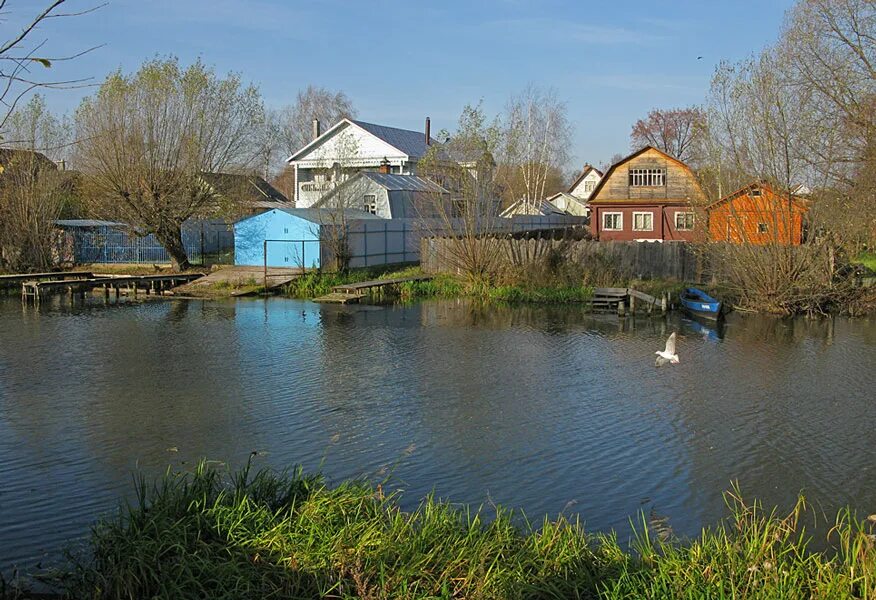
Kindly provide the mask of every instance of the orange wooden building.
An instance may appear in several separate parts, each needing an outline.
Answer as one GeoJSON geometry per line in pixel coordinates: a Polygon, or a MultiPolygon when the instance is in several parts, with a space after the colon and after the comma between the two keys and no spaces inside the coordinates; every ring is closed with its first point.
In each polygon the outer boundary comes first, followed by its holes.
{"type": "Polygon", "coordinates": [[[753,183],[707,206],[710,240],[761,245],[773,243],[797,245],[802,244],[805,213],[808,211],[808,203],[805,199],[785,193],[780,195],[765,181],[753,183]]]}

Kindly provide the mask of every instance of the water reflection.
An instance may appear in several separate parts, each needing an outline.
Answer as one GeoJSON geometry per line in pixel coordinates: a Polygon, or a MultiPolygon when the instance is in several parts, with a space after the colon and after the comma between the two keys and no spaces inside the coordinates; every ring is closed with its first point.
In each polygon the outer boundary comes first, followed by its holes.
{"type": "Polygon", "coordinates": [[[690,534],[724,514],[721,493],[737,478],[745,491],[770,503],[789,503],[801,488],[830,510],[847,502],[872,512],[876,491],[869,465],[875,435],[868,426],[876,415],[871,399],[876,325],[870,320],[785,320],[732,316],[722,328],[681,317],[621,319],[614,315],[592,315],[575,306],[485,306],[463,301],[429,302],[406,307],[328,306],[278,299],[229,302],[53,303],[23,309],[16,299],[0,301],[0,569],[14,562],[30,566],[44,553],[55,554],[64,540],[83,533],[98,513],[114,508],[118,494],[129,490],[132,468],[158,473],[169,465],[186,466],[203,456],[237,465],[258,449],[260,462],[281,468],[298,462],[335,478],[390,473],[408,507],[428,492],[475,505],[491,501],[522,507],[532,516],[578,511],[591,529],[625,528],[628,517],[640,509],[663,516],[678,534],[690,534]],[[681,364],[654,370],[653,355],[671,331],[678,331],[681,364]]]}

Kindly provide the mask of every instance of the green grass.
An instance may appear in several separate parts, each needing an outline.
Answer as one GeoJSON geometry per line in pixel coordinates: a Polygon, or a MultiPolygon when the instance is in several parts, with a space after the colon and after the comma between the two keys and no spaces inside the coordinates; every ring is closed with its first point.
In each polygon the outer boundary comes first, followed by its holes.
{"type": "Polygon", "coordinates": [[[841,512],[831,533],[832,550],[812,552],[801,524],[807,507],[802,499],[788,516],[765,511],[757,504],[747,504],[736,491],[727,495],[730,518],[692,540],[680,541],[641,518],[632,550],[626,550],[612,534],[587,534],[578,521],[562,517],[531,524],[520,514],[498,507],[480,513],[427,496],[414,511],[401,511],[396,495],[386,495],[380,486],[352,480],[331,488],[319,476],[265,471],[224,474],[202,463],[190,474],[171,473],[151,483],[139,478],[136,502],[94,526],[86,551],[43,579],[75,598],[362,598],[373,599],[766,598],[870,598],[876,591],[876,562],[871,521],[857,522],[848,511],[841,512]]]}
{"type": "Polygon", "coordinates": [[[865,252],[857,256],[853,262],[864,265],[864,266],[873,271],[876,271],[876,253],[872,252],[865,252]]]}

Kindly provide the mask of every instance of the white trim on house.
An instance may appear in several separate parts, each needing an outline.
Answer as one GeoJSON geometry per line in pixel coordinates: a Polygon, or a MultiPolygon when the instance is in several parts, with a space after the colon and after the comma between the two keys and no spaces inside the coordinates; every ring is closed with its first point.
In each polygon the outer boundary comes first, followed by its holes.
{"type": "Polygon", "coordinates": [[[676,231],[690,231],[694,230],[695,226],[695,216],[694,212],[690,211],[678,211],[674,213],[674,219],[675,227],[676,231]],[[691,215],[691,223],[690,227],[685,227],[679,226],[679,216],[691,215]]]}
{"type": "Polygon", "coordinates": [[[633,227],[633,231],[654,231],[654,213],[651,211],[634,211],[632,214],[633,227]],[[648,227],[637,227],[637,217],[649,217],[650,222],[648,227]]]}
{"type": "Polygon", "coordinates": [[[623,212],[603,212],[600,214],[601,222],[601,231],[623,231],[623,212]],[[606,216],[618,216],[618,227],[606,227],[606,216]]]}

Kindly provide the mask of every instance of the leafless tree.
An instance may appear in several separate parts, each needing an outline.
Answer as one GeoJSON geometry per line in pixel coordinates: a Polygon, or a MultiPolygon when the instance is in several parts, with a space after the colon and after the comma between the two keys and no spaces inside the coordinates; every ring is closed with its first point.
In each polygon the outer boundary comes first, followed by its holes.
{"type": "Polygon", "coordinates": [[[640,119],[633,125],[630,137],[631,149],[637,150],[647,145],[657,148],[683,161],[691,161],[696,148],[697,138],[703,118],[703,111],[697,107],[667,109],[652,109],[645,119],[640,119]]]}
{"type": "Polygon", "coordinates": [[[566,105],[552,89],[544,90],[531,85],[509,100],[504,117],[502,143],[498,150],[503,186],[516,200],[522,200],[525,208],[534,210],[546,196],[551,176],[566,166],[572,129],[568,120],[566,105]]]}
{"type": "Polygon", "coordinates": [[[312,124],[314,119],[319,120],[323,127],[327,128],[333,125],[343,118],[352,118],[356,116],[356,110],[351,99],[342,91],[333,92],[323,87],[309,85],[306,89],[298,93],[295,103],[280,110],[277,116],[279,131],[277,141],[286,158],[312,141],[312,124]]]}
{"type": "Polygon", "coordinates": [[[57,234],[53,223],[73,200],[75,180],[59,170],[41,151],[64,147],[69,136],[69,128],[47,110],[42,98],[37,94],[25,105],[18,108],[7,120],[7,129],[17,141],[0,150],[0,268],[16,271],[34,269],[45,270],[58,262],[57,234]]]}
{"type": "Polygon", "coordinates": [[[448,254],[441,258],[474,284],[481,284],[495,276],[503,242],[497,234],[503,227],[499,214],[500,190],[495,177],[496,162],[494,157],[503,144],[504,129],[499,121],[488,119],[480,105],[475,106],[467,105],[460,116],[458,127],[445,145],[433,146],[418,166],[418,174],[437,183],[451,193],[436,192],[425,194],[419,208],[422,234],[454,238],[452,242],[441,246],[448,254]]]}
{"type": "MultiPolygon", "coordinates": [[[[90,47],[72,55],[62,56],[51,55],[47,39],[33,41],[39,26],[52,19],[79,16],[92,12],[101,6],[92,6],[72,12],[61,12],[61,7],[67,0],[54,0],[44,3],[38,8],[33,7],[34,1],[28,2],[30,12],[21,29],[5,41],[0,41],[0,139],[4,138],[7,121],[18,105],[29,93],[37,89],[61,89],[83,85],[88,80],[82,79],[69,80],[45,78],[40,71],[50,68],[58,62],[71,60],[95,49],[90,47]]],[[[0,16],[6,15],[10,8],[8,0],[0,0],[0,16]]]]}
{"type": "Polygon", "coordinates": [[[191,218],[214,214],[218,208],[216,194],[199,175],[244,168],[256,160],[253,145],[262,116],[261,97],[255,86],[245,86],[235,73],[222,78],[199,61],[182,70],[176,59],[156,59],[146,62],[133,76],[117,72],[109,76],[96,94],[84,100],[76,113],[77,161],[85,175],[93,211],[98,215],[127,222],[140,234],[154,234],[170,255],[175,269],[186,269],[189,265],[181,234],[182,223],[191,218]]]}

